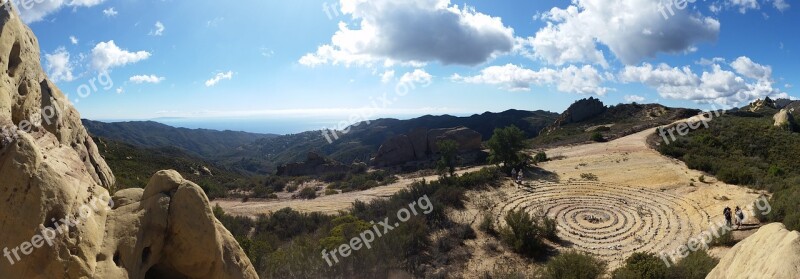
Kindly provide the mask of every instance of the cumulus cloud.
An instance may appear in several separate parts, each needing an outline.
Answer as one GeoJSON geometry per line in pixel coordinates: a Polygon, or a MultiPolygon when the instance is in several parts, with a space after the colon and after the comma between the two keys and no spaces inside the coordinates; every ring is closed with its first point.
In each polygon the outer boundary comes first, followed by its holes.
{"type": "Polygon", "coordinates": [[[399,83],[414,84],[431,84],[433,76],[428,73],[424,70],[420,69],[415,69],[414,71],[403,74],[399,80],[399,83]]]}
{"type": "Polygon", "coordinates": [[[112,8],[105,9],[103,10],[103,14],[108,17],[113,17],[117,15],[118,13],[115,9],[114,7],[110,7],[112,8]]]}
{"type": "Polygon", "coordinates": [[[505,90],[516,91],[526,91],[530,90],[532,86],[556,85],[557,89],[562,92],[588,94],[605,95],[610,89],[601,85],[606,79],[593,66],[587,65],[580,67],[573,65],[559,69],[543,68],[536,71],[518,66],[513,64],[508,64],[503,66],[493,66],[483,69],[479,75],[467,77],[463,77],[457,74],[452,77],[454,81],[478,84],[485,84],[498,85],[505,90]]]}
{"type": "Polygon", "coordinates": [[[638,63],[647,57],[654,57],[659,53],[683,53],[693,50],[697,43],[717,41],[720,30],[720,22],[714,18],[701,16],[686,9],[673,8],[674,15],[659,5],[660,1],[654,0],[573,0],[571,5],[565,8],[554,8],[539,17],[546,22],[546,26],[539,30],[534,36],[520,41],[520,47],[524,53],[553,65],[562,65],[572,63],[591,63],[606,66],[608,59],[600,49],[599,44],[607,46],[614,55],[625,64],[630,65],[638,63]]]}
{"type": "Polygon", "coordinates": [[[437,61],[443,64],[477,65],[486,62],[496,55],[511,51],[514,46],[513,29],[504,25],[501,19],[478,12],[473,8],[451,5],[450,0],[357,0],[349,1],[341,0],[341,12],[359,22],[357,27],[352,27],[343,22],[339,22],[339,29],[333,36],[330,44],[319,46],[316,52],[305,55],[299,61],[302,65],[313,66],[328,64],[360,65],[406,63],[424,63],[437,61]]]}
{"type": "Polygon", "coordinates": [[[57,49],[54,53],[50,54],[45,54],[45,57],[47,72],[54,82],[64,81],[68,82],[74,80],[72,63],[70,61],[70,54],[62,47],[57,49]]]}
{"type": "Polygon", "coordinates": [[[71,43],[74,45],[77,45],[79,41],[75,36],[70,36],[69,38],[71,43]]]}
{"type": "Polygon", "coordinates": [[[642,102],[646,100],[644,97],[636,95],[627,95],[622,98],[626,101],[624,102],[632,103],[637,102],[642,102]]]}
{"type": "Polygon", "coordinates": [[[91,52],[91,64],[93,68],[99,71],[104,71],[114,67],[124,66],[125,65],[138,62],[147,59],[152,55],[149,52],[143,51],[132,52],[124,50],[117,46],[113,40],[110,41],[98,43],[91,52]]]}
{"type": "Polygon", "coordinates": [[[163,77],[159,77],[155,75],[136,75],[131,77],[130,77],[129,81],[136,84],[148,83],[157,84],[165,80],[165,78],[163,77]]]}
{"type": "Polygon", "coordinates": [[[227,72],[222,72],[218,73],[213,77],[205,82],[205,86],[208,87],[212,87],[218,84],[220,81],[225,80],[230,80],[233,78],[233,74],[232,70],[227,72]]]}
{"type": "Polygon", "coordinates": [[[729,65],[713,64],[706,66],[711,70],[703,70],[701,74],[695,73],[688,65],[680,68],[662,64],[655,66],[645,63],[640,66],[626,66],[617,76],[623,83],[642,83],[657,90],[660,96],[671,99],[688,100],[706,103],[715,103],[725,105],[740,105],[765,96],[784,98],[789,96],[775,87],[771,78],[771,69],[756,63],[745,57],[741,57],[729,65]],[[728,66],[735,71],[727,70],[728,66]]]}
{"type": "Polygon", "coordinates": [[[749,78],[756,79],[767,79],[771,78],[772,74],[772,68],[769,66],[765,66],[754,62],[748,57],[743,56],[738,58],[733,62],[731,64],[732,68],[739,74],[749,78]]]}
{"type": "Polygon", "coordinates": [[[150,31],[149,35],[156,36],[162,36],[164,31],[165,31],[165,27],[164,24],[159,21],[158,20],[155,24],[155,29],[150,31]]]}

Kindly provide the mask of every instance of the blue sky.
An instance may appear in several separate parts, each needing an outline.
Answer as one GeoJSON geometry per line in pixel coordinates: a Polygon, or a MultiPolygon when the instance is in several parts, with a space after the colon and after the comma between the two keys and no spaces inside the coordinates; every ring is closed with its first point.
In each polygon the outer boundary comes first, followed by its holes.
{"type": "Polygon", "coordinates": [[[43,65],[50,76],[88,119],[147,119],[163,117],[267,117],[284,118],[309,115],[349,115],[353,110],[377,106],[360,115],[366,117],[435,114],[463,114],[512,109],[562,111],[575,100],[594,95],[608,104],[632,102],[656,102],[672,106],[706,108],[737,105],[765,96],[794,98],[798,79],[798,8],[785,0],[737,0],[693,1],[681,9],[672,3],[673,14],[659,6],[671,5],[665,0],[483,1],[412,0],[232,1],[39,0],[32,7],[19,7],[23,19],[31,26],[41,45],[43,65]],[[112,81],[81,97],[78,91],[105,70],[112,81]]]}

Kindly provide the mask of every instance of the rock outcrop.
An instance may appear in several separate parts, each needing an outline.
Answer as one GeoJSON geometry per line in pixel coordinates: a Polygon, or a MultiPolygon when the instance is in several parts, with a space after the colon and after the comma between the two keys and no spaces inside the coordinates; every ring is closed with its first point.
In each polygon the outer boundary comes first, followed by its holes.
{"type": "Polygon", "coordinates": [[[564,112],[558,118],[547,130],[549,133],[564,125],[581,122],[606,112],[606,106],[598,99],[591,97],[587,99],[582,99],[575,102],[564,112]]]}
{"type": "Polygon", "coordinates": [[[15,10],[0,9],[0,67],[5,70],[0,73],[0,197],[0,243],[6,248],[0,263],[0,278],[257,278],[257,274],[242,250],[211,213],[207,197],[197,185],[184,180],[174,172],[159,172],[144,189],[129,189],[118,191],[111,197],[115,178],[81,123],[79,115],[59,89],[48,79],[41,68],[38,41],[30,29],[21,22],[15,10]]]}
{"type": "Polygon", "coordinates": [[[749,105],[748,110],[751,112],[757,112],[761,111],[765,109],[776,109],[777,107],[775,101],[768,97],[767,96],[764,100],[759,99],[753,102],[749,105]]]}
{"type": "Polygon", "coordinates": [[[439,129],[417,129],[406,135],[398,135],[387,140],[382,144],[373,160],[373,165],[383,167],[401,165],[409,162],[429,160],[439,152],[437,142],[444,140],[452,140],[458,143],[460,153],[467,153],[481,151],[482,138],[481,134],[475,131],[465,127],[455,127],[457,128],[439,129]]]}
{"type": "Polygon", "coordinates": [[[786,129],[793,130],[795,129],[796,125],[794,117],[790,112],[785,109],[782,109],[777,113],[773,116],[774,122],[774,126],[786,129]]]}
{"type": "Polygon", "coordinates": [[[783,224],[774,223],[763,227],[757,232],[734,246],[720,261],[706,278],[710,279],[745,278],[760,278],[791,279],[796,278],[800,272],[800,234],[796,231],[788,231],[783,224]]]}
{"type": "Polygon", "coordinates": [[[305,161],[297,163],[291,163],[279,166],[277,169],[277,175],[282,176],[295,176],[318,175],[329,173],[347,172],[356,166],[349,166],[326,158],[315,152],[309,152],[305,161]]]}

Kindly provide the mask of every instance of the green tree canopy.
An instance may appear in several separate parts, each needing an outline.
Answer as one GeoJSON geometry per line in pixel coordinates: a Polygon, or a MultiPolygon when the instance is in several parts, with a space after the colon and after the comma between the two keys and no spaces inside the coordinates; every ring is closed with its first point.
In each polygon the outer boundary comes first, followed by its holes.
{"type": "Polygon", "coordinates": [[[494,134],[488,142],[490,150],[489,162],[498,165],[502,163],[506,169],[508,168],[520,166],[525,163],[529,156],[521,151],[526,147],[525,140],[525,136],[522,130],[513,125],[508,127],[495,129],[494,134]]]}

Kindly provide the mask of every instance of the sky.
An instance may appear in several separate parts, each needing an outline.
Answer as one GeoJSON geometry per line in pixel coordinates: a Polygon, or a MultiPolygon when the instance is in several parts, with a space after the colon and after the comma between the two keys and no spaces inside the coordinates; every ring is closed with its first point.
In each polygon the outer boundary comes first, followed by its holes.
{"type": "Polygon", "coordinates": [[[339,117],[352,122],[384,116],[420,116],[426,114],[467,114],[512,109],[562,111],[577,99],[595,97],[608,104],[637,102],[706,109],[742,105],[759,97],[795,98],[800,81],[797,64],[800,45],[798,7],[787,0],[714,0],[700,1],[618,0],[526,1],[372,0],[235,1],[119,0],[27,0],[17,4],[21,17],[40,39],[42,64],[50,78],[67,94],[85,119],[221,118],[285,118],[314,116],[339,117]]]}

